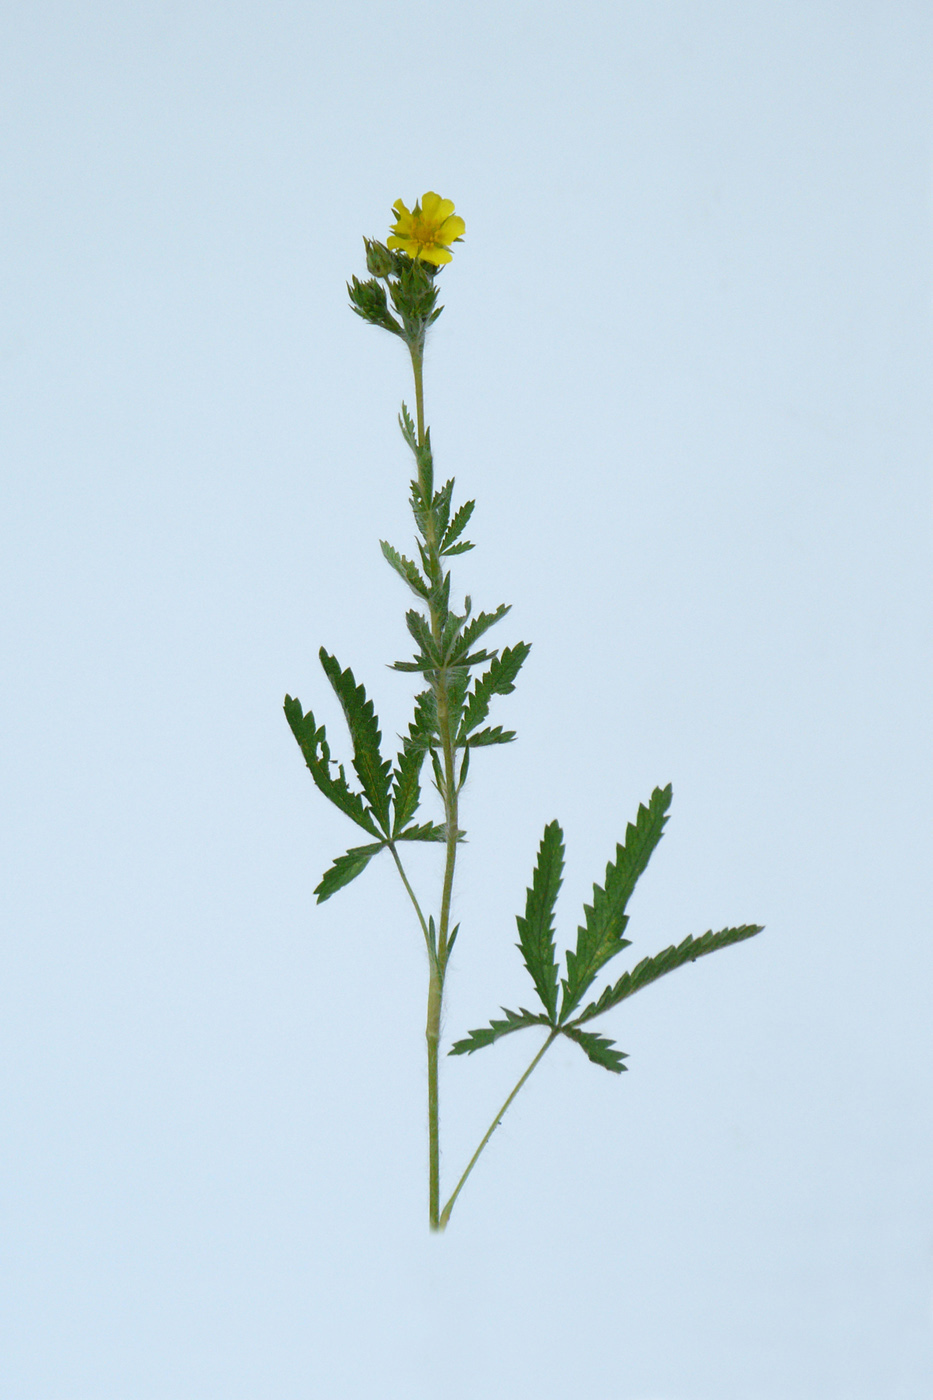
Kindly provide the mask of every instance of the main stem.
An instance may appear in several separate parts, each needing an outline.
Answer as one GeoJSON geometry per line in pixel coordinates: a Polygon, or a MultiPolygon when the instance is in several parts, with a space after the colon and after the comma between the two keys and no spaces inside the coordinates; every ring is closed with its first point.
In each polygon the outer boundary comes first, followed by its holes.
{"type": "MultiPolygon", "coordinates": [[[[446,844],[446,860],[436,949],[429,949],[430,967],[426,1027],[428,1073],[429,1163],[429,1223],[433,1230],[440,1230],[439,1141],[439,1095],[438,1080],[440,1029],[449,941],[450,915],[457,846],[459,821],[454,738],[451,728],[446,674],[441,670],[435,680],[438,728],[443,753],[444,785],[442,794],[445,810],[446,844]]],[[[426,438],[423,391],[423,343],[409,344],[415,385],[418,446],[424,446],[426,438]]],[[[432,512],[427,510],[426,545],[436,572],[441,568],[432,512]]],[[[433,602],[430,606],[432,634],[436,642],[441,641],[442,619],[433,602]]]]}

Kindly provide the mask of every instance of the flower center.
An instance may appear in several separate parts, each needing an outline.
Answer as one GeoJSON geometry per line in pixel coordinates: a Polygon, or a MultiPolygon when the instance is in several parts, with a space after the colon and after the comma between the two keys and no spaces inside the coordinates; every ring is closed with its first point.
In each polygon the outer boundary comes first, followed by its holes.
{"type": "Polygon", "coordinates": [[[436,241],[439,225],[434,221],[427,219],[422,215],[413,216],[410,238],[420,247],[429,247],[436,241]]]}

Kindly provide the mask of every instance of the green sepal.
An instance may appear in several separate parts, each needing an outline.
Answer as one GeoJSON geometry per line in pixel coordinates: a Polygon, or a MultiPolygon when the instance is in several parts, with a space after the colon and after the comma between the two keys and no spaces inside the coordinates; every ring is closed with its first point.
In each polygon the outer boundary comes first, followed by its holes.
{"type": "MultiPolygon", "coordinates": [[[[475,501],[468,501],[458,509],[446,530],[442,539],[439,552],[443,554],[461,552],[464,547],[463,543],[455,548],[453,543],[459,538],[470,519],[475,508],[475,501]]],[[[466,548],[473,547],[466,544],[466,548]]]]}
{"type": "Polygon", "coordinates": [[[533,1014],[523,1008],[517,1013],[503,1007],[506,1021],[492,1020],[488,1027],[470,1031],[465,1039],[455,1042],[448,1054],[453,1055],[471,1054],[477,1050],[493,1043],[503,1036],[523,1028],[539,1025],[551,1026],[547,1016],[533,1014]]]}
{"type": "Polygon", "coordinates": [[[324,902],[339,889],[351,882],[365,869],[372,857],[384,848],[386,841],[349,849],[345,855],[336,858],[333,864],[325,873],[314,892],[318,903],[324,902]]]}
{"type": "Polygon", "coordinates": [[[380,541],[381,550],[388,563],[404,580],[415,593],[422,598],[427,599],[430,593],[430,585],[422,576],[415,563],[401,554],[385,541],[380,541]]]}
{"type": "Polygon", "coordinates": [[[697,939],[689,936],[679,945],[669,947],[653,957],[644,959],[612,985],[606,987],[596,1002],[590,1003],[572,1024],[577,1026],[603,1013],[667,973],[714,951],[748,939],[763,930],[763,926],[747,925],[722,930],[717,932],[709,931],[697,939]]]}
{"type": "Polygon", "coordinates": [[[567,951],[567,976],[564,980],[560,1019],[563,1024],[577,1006],[602,966],[631,943],[622,936],[628,921],[625,909],[637,883],[662,835],[672,794],[669,786],[653,790],[648,806],[640,805],[635,823],[628,823],[624,845],[617,844],[615,861],[606,866],[605,887],[593,886],[593,905],[584,905],[585,925],[578,927],[576,951],[567,951]]]}
{"type": "Polygon", "coordinates": [[[563,1034],[580,1045],[591,1061],[614,1073],[620,1073],[626,1070],[623,1060],[628,1057],[626,1053],[615,1049],[615,1042],[597,1033],[581,1031],[575,1025],[561,1028],[563,1034]]]}
{"type": "Polygon", "coordinates": [[[337,660],[322,647],[319,652],[320,662],[341,703],[350,732],[354,748],[353,765],[374,815],[385,833],[389,832],[389,776],[392,766],[389,760],[382,760],[380,748],[381,737],[372,702],[367,699],[364,687],[356,684],[352,671],[348,668],[342,671],[337,660]]]}
{"type": "Polygon", "coordinates": [[[318,789],[336,806],[370,834],[379,838],[381,834],[361,794],[353,791],[348,786],[343,765],[338,765],[338,774],[335,778],[331,772],[332,763],[324,724],[318,727],[311,711],[303,715],[301,701],[286,695],[284,705],[285,715],[318,789]]]}
{"type": "Polygon", "coordinates": [[[563,833],[556,820],[546,826],[540,844],[531,887],[526,890],[525,914],[516,918],[520,941],[517,945],[550,1021],[556,1019],[558,976],[554,938],[553,918],[557,898],[562,882],[564,863],[563,833]]]}
{"type": "Polygon", "coordinates": [[[462,745],[468,734],[486,719],[493,695],[505,695],[513,692],[515,678],[530,651],[530,645],[521,642],[512,647],[504,649],[500,655],[494,659],[488,670],[476,681],[467,699],[463,717],[458,734],[457,742],[462,745]]]}

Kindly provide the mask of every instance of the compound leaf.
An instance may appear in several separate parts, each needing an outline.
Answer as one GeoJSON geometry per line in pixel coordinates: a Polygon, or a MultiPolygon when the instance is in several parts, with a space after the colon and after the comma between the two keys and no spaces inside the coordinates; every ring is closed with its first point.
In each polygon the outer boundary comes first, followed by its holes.
{"type": "MultiPolygon", "coordinates": [[[[492,613],[481,612],[466,624],[457,640],[456,647],[447,659],[450,664],[467,664],[467,654],[474,642],[510,611],[511,605],[502,604],[492,613]]],[[[474,656],[476,660],[485,659],[485,655],[481,653],[474,656]]]]}
{"type": "Polygon", "coordinates": [[[504,649],[500,655],[494,659],[486,672],[477,679],[467,699],[457,741],[461,745],[465,742],[467,735],[486,719],[492,697],[497,694],[505,695],[513,692],[515,679],[530,650],[531,645],[521,642],[512,647],[504,649]]]}
{"type": "Polygon", "coordinates": [[[671,788],[654,789],[647,807],[640,805],[635,823],[628,823],[624,845],[617,845],[615,862],[607,864],[604,888],[593,884],[593,906],[584,905],[585,925],[578,928],[576,951],[567,952],[567,978],[563,980],[563,994],[560,1019],[563,1023],[579,1003],[601,967],[631,943],[622,936],[628,921],[625,909],[637,882],[662,835],[671,799],[671,788]]]}

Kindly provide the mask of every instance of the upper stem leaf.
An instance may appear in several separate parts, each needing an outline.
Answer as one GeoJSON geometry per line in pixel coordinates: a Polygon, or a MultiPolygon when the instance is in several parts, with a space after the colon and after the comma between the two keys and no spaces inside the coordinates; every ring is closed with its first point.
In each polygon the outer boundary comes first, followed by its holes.
{"type": "Polygon", "coordinates": [[[372,702],[367,699],[363,685],[357,686],[351,670],[341,671],[338,661],[322,647],[319,653],[320,661],[342,705],[354,746],[353,764],[374,815],[385,833],[389,833],[389,777],[392,762],[382,760],[380,748],[381,737],[372,702]]]}
{"type": "Polygon", "coordinates": [[[317,726],[312,712],[303,713],[300,701],[286,695],[284,706],[286,717],[314,780],[320,791],[334,804],[371,835],[378,837],[382,834],[364,802],[361,794],[350,790],[343,766],[339,764],[336,778],[331,772],[332,763],[324,725],[317,726]]]}

